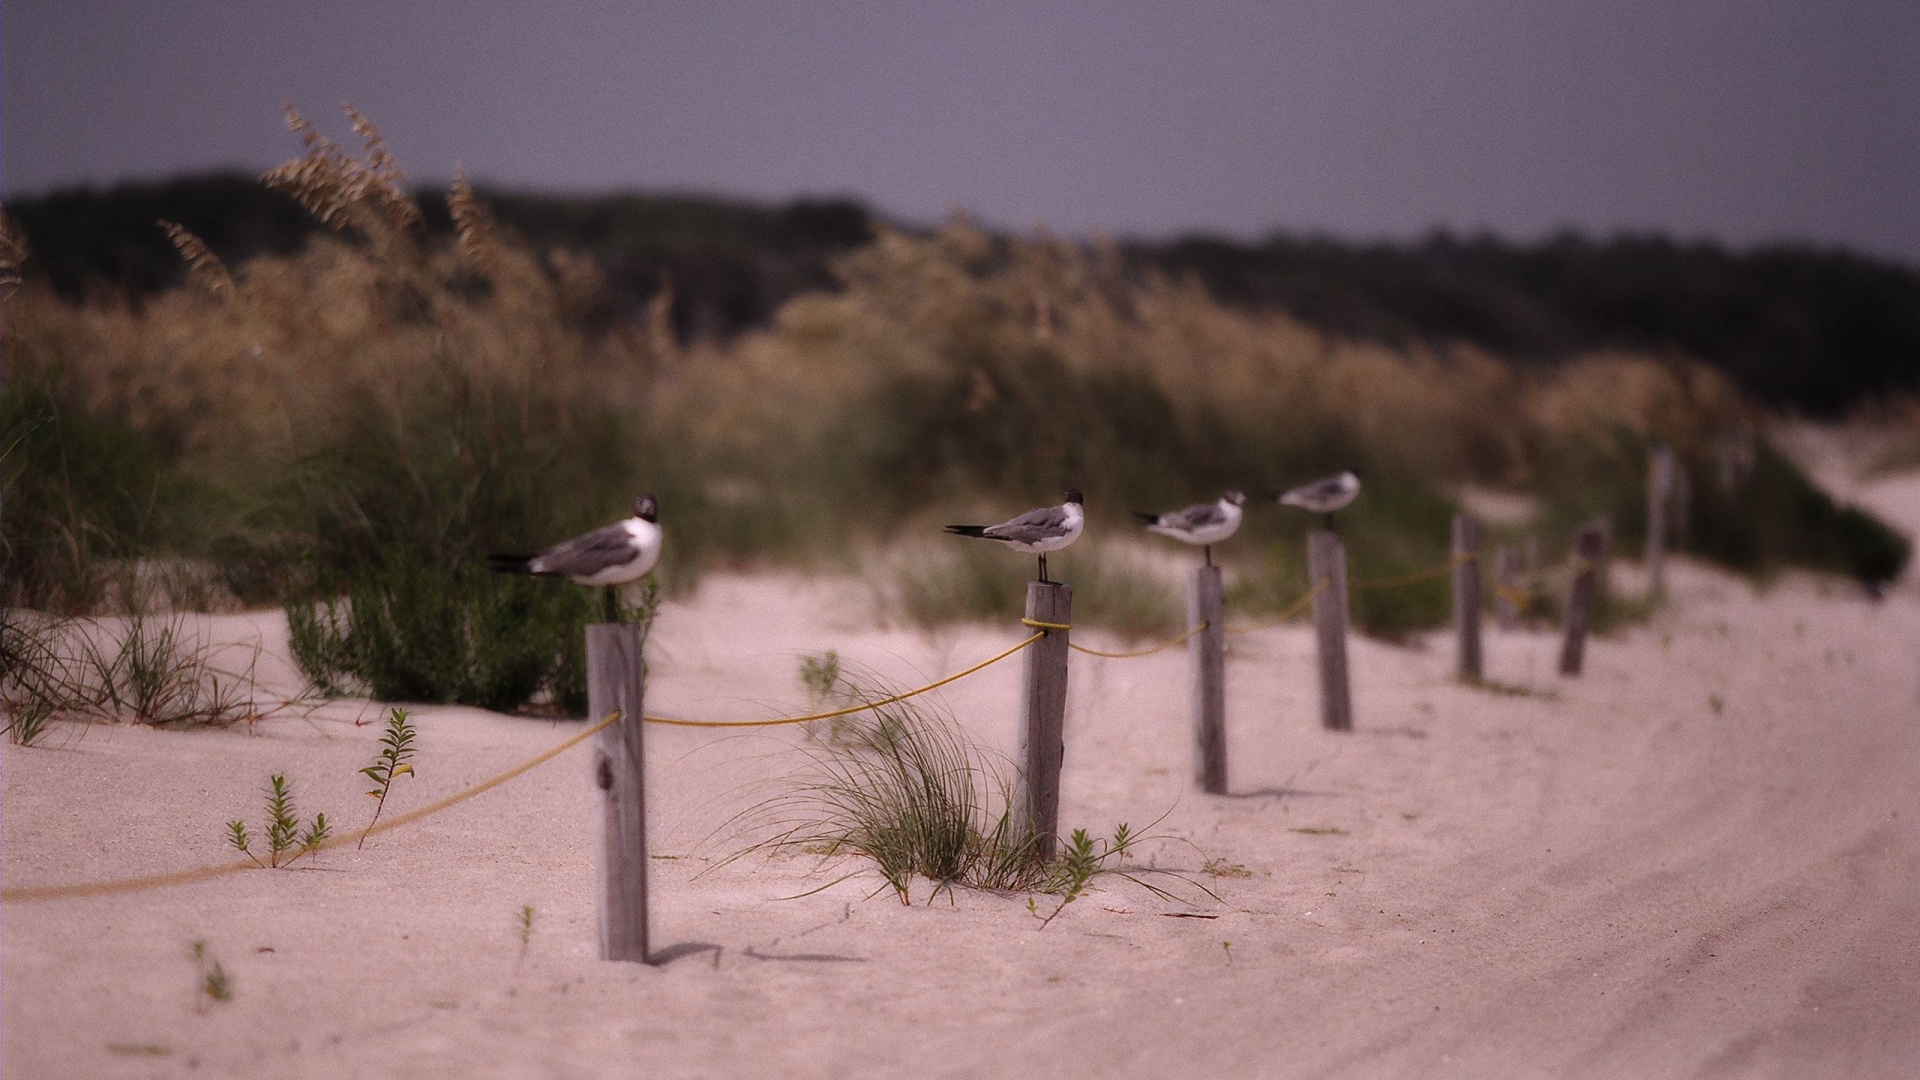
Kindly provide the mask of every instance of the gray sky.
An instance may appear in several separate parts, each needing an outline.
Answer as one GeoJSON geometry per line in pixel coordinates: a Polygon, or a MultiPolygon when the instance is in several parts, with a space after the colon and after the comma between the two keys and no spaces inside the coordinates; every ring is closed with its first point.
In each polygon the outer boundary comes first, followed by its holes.
{"type": "Polygon", "coordinates": [[[1252,238],[1275,228],[1368,238],[1416,236],[1438,226],[1532,238],[1559,228],[1661,230],[1743,244],[1779,238],[1841,244],[1920,263],[1920,3],[1458,2],[1035,3],[531,2],[416,3],[409,0],[0,0],[0,187],[7,195],[223,166],[263,169],[298,152],[277,116],[283,98],[342,136],[336,105],[349,99],[380,123],[411,176],[440,181],[461,161],[477,181],[558,191],[678,189],[776,198],[850,193],[900,217],[927,222],[961,206],[996,224],[1143,235],[1198,229],[1252,238]]]}

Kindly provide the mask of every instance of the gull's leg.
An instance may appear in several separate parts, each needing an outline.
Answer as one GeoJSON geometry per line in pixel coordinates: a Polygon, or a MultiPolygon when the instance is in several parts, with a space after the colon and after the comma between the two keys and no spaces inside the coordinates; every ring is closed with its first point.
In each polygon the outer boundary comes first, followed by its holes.
{"type": "Polygon", "coordinates": [[[603,604],[605,621],[609,623],[617,623],[619,619],[617,592],[616,587],[609,585],[603,588],[603,604]]]}
{"type": "Polygon", "coordinates": [[[1048,583],[1046,564],[1046,554],[1043,552],[1038,554],[1038,571],[1040,583],[1048,583]]]}
{"type": "Polygon", "coordinates": [[[1210,544],[1202,546],[1205,556],[1205,565],[1211,568],[1211,545],[1210,544]]]}

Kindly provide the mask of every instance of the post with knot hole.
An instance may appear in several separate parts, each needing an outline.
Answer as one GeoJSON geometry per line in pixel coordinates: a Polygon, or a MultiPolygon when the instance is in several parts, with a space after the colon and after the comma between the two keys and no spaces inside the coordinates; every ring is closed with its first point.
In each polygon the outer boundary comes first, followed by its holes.
{"type": "MultiPolygon", "coordinates": [[[[1025,718],[1022,730],[1022,771],[1014,792],[1015,834],[1026,837],[1037,857],[1050,860],[1057,852],[1059,798],[1064,755],[1064,712],[1067,690],[1070,630],[1044,629],[1044,637],[1024,650],[1023,661],[1025,718]]],[[[1071,624],[1071,587],[1058,583],[1030,582],[1027,587],[1026,618],[1029,622],[1064,627],[1071,624]]]]}
{"type": "Polygon", "coordinates": [[[598,804],[595,820],[600,959],[649,963],[647,889],[648,863],[644,798],[643,714],[644,676],[641,627],[627,623],[604,623],[586,627],[589,717],[604,717],[618,710],[620,719],[597,736],[591,758],[592,779],[598,804]]]}
{"type": "Polygon", "coordinates": [[[1573,543],[1572,576],[1567,604],[1565,631],[1559,669],[1562,675],[1578,675],[1582,672],[1585,643],[1604,570],[1606,539],[1606,530],[1602,522],[1596,521],[1581,527],[1575,534],[1573,543]]]}
{"type": "Polygon", "coordinates": [[[1318,530],[1309,535],[1309,573],[1313,590],[1312,607],[1316,633],[1322,723],[1327,730],[1352,730],[1352,713],[1346,648],[1348,635],[1349,613],[1346,563],[1343,546],[1338,534],[1330,530],[1318,530]]]}
{"type": "Polygon", "coordinates": [[[1476,518],[1457,514],[1452,520],[1452,585],[1453,613],[1457,639],[1457,656],[1456,673],[1459,678],[1477,683],[1483,676],[1482,645],[1482,580],[1480,564],[1480,525],[1476,518]]]}
{"type": "Polygon", "coordinates": [[[1222,576],[1219,566],[1208,565],[1193,569],[1187,597],[1187,621],[1192,701],[1197,737],[1197,782],[1202,791],[1212,794],[1227,793],[1228,773],[1224,715],[1225,711],[1224,626],[1222,576]]]}

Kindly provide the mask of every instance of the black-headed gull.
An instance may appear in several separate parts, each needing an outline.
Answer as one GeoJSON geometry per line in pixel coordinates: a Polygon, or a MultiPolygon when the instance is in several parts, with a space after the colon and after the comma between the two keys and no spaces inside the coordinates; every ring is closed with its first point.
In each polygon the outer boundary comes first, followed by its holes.
{"type": "Polygon", "coordinates": [[[650,492],[636,499],[631,517],[555,545],[530,556],[494,554],[488,558],[495,571],[546,576],[562,576],[582,586],[606,586],[609,618],[614,616],[614,587],[639,580],[652,570],[660,558],[663,540],[656,498],[650,492]]]}
{"type": "Polygon", "coordinates": [[[1068,489],[1062,505],[1031,510],[1011,520],[995,525],[949,525],[944,528],[948,533],[1000,541],[1019,551],[1039,554],[1039,581],[1047,584],[1046,553],[1070,546],[1081,534],[1085,523],[1082,493],[1076,489],[1068,489]]]}
{"type": "Polygon", "coordinates": [[[1351,503],[1361,491],[1361,481],[1354,471],[1345,471],[1336,475],[1323,478],[1288,491],[1277,499],[1281,504],[1297,507],[1325,515],[1327,527],[1333,528],[1332,513],[1351,503]]]}
{"type": "Polygon", "coordinates": [[[1245,497],[1240,491],[1227,491],[1217,502],[1196,504],[1162,514],[1134,511],[1134,516],[1150,531],[1189,543],[1203,546],[1207,565],[1211,566],[1210,548],[1212,544],[1225,540],[1236,532],[1242,521],[1245,497]]]}

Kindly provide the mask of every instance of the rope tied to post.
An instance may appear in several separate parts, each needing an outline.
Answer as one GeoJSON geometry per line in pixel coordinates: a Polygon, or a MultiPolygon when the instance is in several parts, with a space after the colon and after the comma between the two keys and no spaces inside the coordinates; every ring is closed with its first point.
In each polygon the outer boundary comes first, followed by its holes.
{"type": "Polygon", "coordinates": [[[1368,589],[1379,589],[1400,587],[1439,579],[1452,572],[1457,566],[1478,562],[1478,554],[1473,552],[1462,552],[1453,556],[1446,562],[1437,566],[1394,577],[1369,579],[1353,579],[1353,588],[1368,589]]]}
{"type": "Polygon", "coordinates": [[[1210,622],[1204,621],[1179,636],[1142,650],[1125,652],[1110,652],[1093,649],[1074,643],[1070,643],[1070,649],[1096,657],[1119,659],[1144,657],[1158,653],[1183,643],[1209,628],[1210,622]]]}
{"type": "Polygon", "coordinates": [[[643,717],[645,722],[673,726],[713,728],[765,727],[804,723],[835,718],[882,707],[923,694],[956,681],[1012,656],[1043,638],[1046,628],[1068,630],[1069,625],[1029,623],[1044,628],[1010,648],[980,663],[922,687],[874,701],[861,703],[840,709],[801,716],[760,720],[706,721],[649,716],[643,717]]]}

